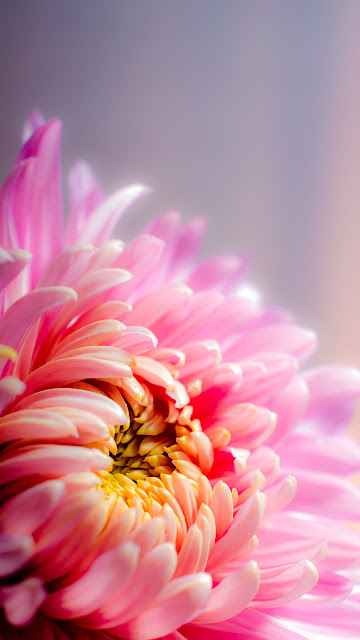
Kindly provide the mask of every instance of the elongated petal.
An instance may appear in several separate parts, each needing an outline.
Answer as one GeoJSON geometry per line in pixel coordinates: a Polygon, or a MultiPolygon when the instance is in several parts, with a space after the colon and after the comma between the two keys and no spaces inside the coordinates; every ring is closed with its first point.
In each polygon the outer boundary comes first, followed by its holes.
{"type": "Polygon", "coordinates": [[[48,309],[65,304],[67,301],[76,299],[76,293],[71,288],[65,287],[48,287],[36,290],[30,293],[16,302],[7,310],[0,320],[0,333],[2,341],[14,348],[17,349],[19,345],[35,321],[48,309]]]}
{"type": "Polygon", "coordinates": [[[0,524],[6,531],[24,535],[31,535],[46,521],[64,494],[65,487],[63,482],[59,480],[51,480],[39,484],[18,494],[6,502],[0,509],[0,524]]]}
{"type": "Polygon", "coordinates": [[[78,238],[78,242],[85,243],[90,243],[98,246],[110,238],[112,235],[116,225],[126,209],[139,197],[146,194],[148,190],[144,185],[136,184],[125,188],[117,192],[103,202],[88,216],[86,227],[83,229],[78,238]]]}
{"type": "Polygon", "coordinates": [[[10,534],[2,533],[0,536],[0,578],[15,573],[24,566],[31,556],[33,551],[34,545],[32,537],[20,534],[10,534]]]}
{"type": "Polygon", "coordinates": [[[29,577],[16,585],[0,588],[0,601],[4,609],[7,620],[12,624],[16,626],[23,626],[30,623],[34,617],[37,611],[46,599],[47,594],[42,582],[38,577],[29,577]]]}
{"type": "Polygon", "coordinates": [[[212,584],[211,577],[207,574],[199,573],[192,576],[185,576],[174,580],[159,599],[158,604],[149,609],[132,621],[120,627],[119,630],[123,630],[127,637],[136,636],[140,640],[149,640],[152,638],[162,636],[172,632],[196,616],[205,605],[208,599],[212,584]]]}
{"type": "Polygon", "coordinates": [[[196,618],[191,623],[204,625],[222,621],[233,617],[241,612],[254,598],[258,590],[260,583],[260,572],[255,562],[251,561],[239,570],[233,572],[216,587],[212,591],[209,600],[203,612],[196,618]]]}
{"type": "Polygon", "coordinates": [[[37,475],[41,477],[56,478],[75,470],[82,471],[106,469],[111,466],[112,460],[107,456],[96,449],[88,449],[80,447],[69,447],[62,445],[39,445],[32,447],[23,447],[19,452],[0,461],[0,484],[4,484],[12,480],[24,477],[29,474],[37,475]]]}
{"type": "Polygon", "coordinates": [[[120,546],[107,552],[97,558],[86,573],[76,581],[65,587],[49,595],[44,610],[48,615],[66,619],[83,616],[99,608],[108,597],[109,592],[113,593],[119,585],[119,575],[121,579],[123,588],[130,579],[137,565],[139,552],[137,547],[131,542],[127,542],[120,546]]]}

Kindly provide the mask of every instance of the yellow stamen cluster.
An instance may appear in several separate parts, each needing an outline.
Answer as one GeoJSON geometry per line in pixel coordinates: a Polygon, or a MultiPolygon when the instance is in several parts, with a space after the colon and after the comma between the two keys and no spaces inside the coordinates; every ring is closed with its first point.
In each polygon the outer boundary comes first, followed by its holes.
{"type": "Polygon", "coordinates": [[[168,402],[167,411],[159,410],[153,397],[147,388],[143,385],[144,395],[140,404],[122,389],[122,397],[126,400],[129,418],[128,424],[120,426],[115,426],[114,438],[117,448],[114,460],[113,474],[116,478],[120,473],[135,481],[151,477],[158,477],[162,474],[171,474],[176,467],[175,460],[191,461],[189,454],[196,459],[196,450],[190,436],[192,430],[201,430],[199,420],[191,420],[192,407],[187,406],[181,411],[176,410],[172,402],[168,402]]]}

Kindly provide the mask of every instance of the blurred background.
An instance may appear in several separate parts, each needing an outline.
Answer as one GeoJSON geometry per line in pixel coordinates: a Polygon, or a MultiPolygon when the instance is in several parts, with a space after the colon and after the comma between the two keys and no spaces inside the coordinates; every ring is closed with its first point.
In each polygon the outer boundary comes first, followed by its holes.
{"type": "Polygon", "coordinates": [[[0,178],[5,178],[16,156],[23,119],[33,107],[39,107],[47,118],[60,117],[64,122],[63,158],[66,171],[76,157],[88,158],[107,191],[137,180],[153,186],[154,193],[131,210],[122,222],[120,233],[127,240],[155,214],[174,207],[187,217],[201,214],[209,217],[209,232],[203,252],[246,251],[252,255],[250,278],[263,290],[266,302],[291,308],[300,323],[313,327],[320,335],[317,361],[338,361],[360,365],[360,4],[359,0],[63,0],[1,0],[0,5],[0,178]]]}

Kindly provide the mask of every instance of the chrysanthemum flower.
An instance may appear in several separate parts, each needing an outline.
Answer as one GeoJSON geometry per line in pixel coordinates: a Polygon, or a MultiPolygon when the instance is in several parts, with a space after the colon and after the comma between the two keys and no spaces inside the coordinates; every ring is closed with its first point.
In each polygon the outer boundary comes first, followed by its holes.
{"type": "Polygon", "coordinates": [[[141,185],[131,186],[106,199],[87,164],[77,163],[70,174],[70,211],[64,231],[60,166],[60,122],[43,122],[36,113],[27,121],[26,139],[13,171],[0,191],[1,293],[0,468],[0,565],[1,637],[5,639],[84,640],[114,638],[145,640],[162,637],[173,640],[290,640],[327,636],[358,637],[360,617],[359,594],[351,591],[360,553],[359,536],[342,522],[360,517],[359,490],[346,477],[359,470],[360,447],[343,433],[355,400],[360,394],[360,374],[353,370],[332,367],[300,372],[298,367],[314,351],[314,334],[295,325],[285,311],[263,308],[259,297],[244,281],[245,260],[237,255],[222,255],[194,263],[205,225],[201,218],[183,224],[177,213],[165,213],[128,245],[111,238],[123,210],[147,190],[141,185]]]}

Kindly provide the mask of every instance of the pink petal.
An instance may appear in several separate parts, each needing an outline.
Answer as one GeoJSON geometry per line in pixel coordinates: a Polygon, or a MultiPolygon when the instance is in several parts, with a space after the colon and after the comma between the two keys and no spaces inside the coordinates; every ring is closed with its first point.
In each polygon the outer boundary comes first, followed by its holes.
{"type": "Polygon", "coordinates": [[[214,571],[216,567],[234,558],[244,545],[250,540],[257,530],[261,521],[264,511],[266,503],[266,499],[264,495],[258,493],[240,507],[229,529],[215,544],[208,561],[207,570],[214,571]]]}
{"type": "Polygon", "coordinates": [[[304,594],[311,590],[317,583],[319,576],[315,566],[310,562],[305,560],[284,571],[279,575],[273,578],[262,580],[256,597],[250,605],[259,608],[271,608],[277,606],[281,606],[299,598],[304,594]]]}
{"type": "Polygon", "coordinates": [[[73,331],[56,345],[52,351],[51,358],[58,357],[80,347],[90,347],[104,345],[113,345],[125,329],[125,325],[116,320],[104,320],[95,322],[80,329],[73,331]]]}
{"type": "MultiPolygon", "coordinates": [[[[31,254],[26,251],[19,249],[14,249],[6,252],[4,249],[0,248],[0,290],[4,289],[26,266],[32,258],[31,254]]],[[[11,304],[14,300],[10,300],[7,305],[11,304]]]]}
{"type": "Polygon", "coordinates": [[[0,576],[3,577],[13,574],[24,566],[32,555],[34,544],[32,537],[30,536],[2,533],[0,536],[0,576]]]}
{"type": "Polygon", "coordinates": [[[209,600],[203,612],[196,618],[192,620],[192,624],[206,625],[216,623],[238,615],[254,598],[258,590],[260,583],[260,573],[256,563],[251,561],[238,570],[234,571],[212,590],[209,600]]]}
{"type": "Polygon", "coordinates": [[[60,439],[69,436],[78,436],[77,429],[73,423],[55,412],[30,410],[26,410],[19,413],[17,412],[3,416],[0,420],[0,444],[20,439],[24,441],[29,440],[39,441],[60,439]]]}
{"type": "MultiPolygon", "coordinates": [[[[330,513],[333,518],[346,520],[359,519],[360,509],[360,491],[356,486],[345,479],[328,473],[301,469],[296,469],[297,491],[295,496],[292,501],[291,508],[296,511],[326,516],[330,513]]],[[[282,469],[285,474],[287,469],[282,469]]]]}
{"type": "Polygon", "coordinates": [[[307,416],[312,416],[324,412],[329,413],[346,404],[350,403],[359,398],[360,392],[360,372],[354,369],[343,367],[322,367],[308,372],[304,377],[309,388],[310,396],[309,407],[308,405],[307,416]]]}
{"type": "Polygon", "coordinates": [[[187,283],[194,291],[207,290],[211,289],[219,291],[223,293],[230,293],[239,283],[240,278],[245,273],[246,262],[243,257],[229,254],[224,254],[210,257],[202,261],[193,271],[187,279],[187,283]]]}
{"type": "Polygon", "coordinates": [[[98,246],[111,238],[115,229],[116,225],[127,208],[141,196],[146,195],[150,190],[143,185],[139,184],[135,184],[118,191],[104,201],[88,216],[86,225],[78,237],[78,242],[83,243],[89,243],[98,246]]]}
{"type": "Polygon", "coordinates": [[[171,389],[174,384],[173,378],[167,369],[161,364],[146,356],[139,356],[136,360],[136,364],[133,368],[134,375],[139,376],[143,378],[152,384],[158,385],[163,387],[166,389],[171,389]]]}
{"type": "Polygon", "coordinates": [[[64,386],[81,380],[94,378],[103,379],[107,379],[132,376],[132,370],[126,362],[129,361],[129,355],[119,350],[114,350],[110,347],[95,347],[92,349],[86,347],[74,350],[74,352],[69,352],[66,356],[57,358],[39,368],[35,369],[26,379],[26,385],[27,393],[33,393],[49,386],[64,386]]]}
{"type": "Polygon", "coordinates": [[[92,212],[99,206],[103,199],[103,194],[100,186],[89,165],[83,161],[78,161],[70,171],[68,180],[70,199],[70,211],[66,227],[66,243],[69,245],[75,244],[80,235],[84,230],[88,219],[92,212]]]}
{"type": "Polygon", "coordinates": [[[45,120],[41,112],[37,109],[33,109],[29,115],[26,119],[24,123],[22,134],[22,142],[24,143],[28,141],[35,132],[36,130],[40,128],[45,124],[45,120]]]}
{"type": "Polygon", "coordinates": [[[6,617],[9,623],[17,626],[21,626],[29,624],[36,614],[37,611],[46,599],[47,594],[42,582],[38,577],[30,577],[15,585],[0,588],[0,601],[4,609],[6,617]]]}
{"type": "MultiPolygon", "coordinates": [[[[185,223],[177,234],[174,245],[171,249],[169,271],[169,276],[173,278],[180,279],[191,266],[201,246],[204,235],[206,230],[207,222],[206,218],[202,217],[196,217],[185,223]]],[[[155,230],[149,230],[148,232],[163,237],[155,230]]]]}
{"type": "Polygon", "coordinates": [[[44,607],[44,612],[50,616],[63,619],[75,618],[86,615],[100,608],[109,599],[109,593],[113,593],[119,590],[119,575],[121,575],[121,591],[125,588],[137,566],[139,553],[136,545],[131,542],[126,543],[99,556],[85,573],[76,581],[50,594],[44,607]]]}
{"type": "Polygon", "coordinates": [[[8,454],[7,458],[0,461],[0,484],[2,485],[16,479],[22,478],[29,475],[52,478],[60,477],[65,474],[74,471],[97,471],[109,468],[113,460],[96,449],[89,449],[82,447],[58,445],[39,445],[34,446],[22,447],[18,452],[12,455],[8,454]]]}
{"type": "Polygon", "coordinates": [[[291,466],[296,476],[296,468],[308,469],[312,469],[316,471],[322,471],[338,475],[348,475],[351,473],[356,473],[360,468],[360,447],[355,440],[346,436],[332,436],[331,441],[331,447],[329,447],[329,436],[321,435],[316,436],[312,433],[303,433],[299,432],[290,436],[277,447],[283,466],[291,466]]]}
{"type": "Polygon", "coordinates": [[[25,384],[20,380],[15,377],[9,376],[0,380],[0,413],[8,406],[10,402],[15,396],[19,395],[24,392],[25,388],[25,384]]]}
{"type": "Polygon", "coordinates": [[[241,360],[247,358],[254,359],[254,355],[260,352],[271,351],[282,352],[291,355],[301,362],[310,357],[316,348],[316,337],[313,332],[294,325],[274,325],[260,328],[252,329],[243,333],[233,348],[233,359],[241,360]]]}
{"type": "Polygon", "coordinates": [[[29,230],[31,241],[25,245],[19,245],[31,251],[36,257],[31,266],[33,286],[37,283],[41,274],[55,256],[59,254],[62,248],[63,219],[60,156],[61,122],[54,120],[45,124],[34,132],[31,138],[25,143],[17,160],[18,164],[28,158],[36,157],[38,161],[35,168],[36,175],[33,179],[37,188],[31,190],[31,213],[25,210],[22,214],[18,224],[24,223],[29,230]],[[40,245],[41,251],[37,250],[40,245]],[[52,215],[48,216],[50,210],[52,215]]]}
{"type": "Polygon", "coordinates": [[[51,480],[36,485],[20,493],[4,503],[0,510],[0,521],[1,525],[6,531],[24,535],[31,535],[46,521],[64,494],[64,483],[58,480],[51,480]]]}
{"type": "Polygon", "coordinates": [[[126,639],[135,637],[139,640],[148,640],[171,633],[196,616],[202,610],[208,599],[212,582],[209,574],[199,573],[194,575],[181,577],[173,580],[164,591],[163,595],[159,597],[158,604],[153,606],[129,623],[122,625],[119,629],[126,639]]]}
{"type": "Polygon", "coordinates": [[[184,575],[196,573],[200,561],[202,550],[203,537],[200,529],[197,524],[192,524],[189,528],[182,543],[182,545],[178,557],[176,571],[175,575],[176,577],[184,575]]]}
{"type": "Polygon", "coordinates": [[[30,394],[25,397],[14,407],[14,411],[18,411],[28,408],[50,409],[60,407],[68,407],[81,410],[87,410],[93,413],[105,422],[109,424],[125,424],[127,418],[123,410],[119,405],[109,398],[101,394],[97,394],[92,391],[73,388],[52,388],[52,389],[41,391],[34,394],[30,394]]]}
{"type": "Polygon", "coordinates": [[[113,597],[109,600],[107,608],[109,618],[111,623],[111,627],[121,625],[135,618],[146,610],[153,603],[157,596],[165,591],[169,587],[169,582],[174,574],[177,558],[176,553],[172,545],[167,542],[156,547],[141,561],[126,590],[121,597],[113,597]]]}

